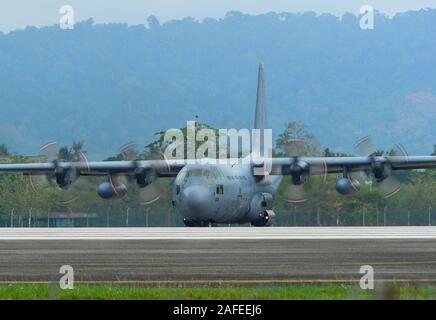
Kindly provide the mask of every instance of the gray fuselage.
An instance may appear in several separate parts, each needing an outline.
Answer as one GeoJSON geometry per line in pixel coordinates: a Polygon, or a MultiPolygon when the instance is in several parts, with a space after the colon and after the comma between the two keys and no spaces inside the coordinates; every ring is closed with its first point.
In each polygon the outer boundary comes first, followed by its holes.
{"type": "Polygon", "coordinates": [[[262,179],[257,179],[252,173],[252,165],[239,163],[234,165],[204,164],[188,164],[180,171],[173,185],[172,192],[173,203],[185,220],[197,222],[228,223],[243,223],[255,221],[261,212],[261,194],[269,194],[273,195],[276,191],[282,179],[282,176],[269,176],[262,179]]]}

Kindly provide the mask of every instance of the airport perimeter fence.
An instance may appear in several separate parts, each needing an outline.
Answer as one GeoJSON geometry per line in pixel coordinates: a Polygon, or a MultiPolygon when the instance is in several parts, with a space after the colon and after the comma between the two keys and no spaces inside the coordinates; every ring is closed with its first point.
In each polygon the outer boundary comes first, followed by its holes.
{"type": "Polygon", "coordinates": [[[310,212],[301,212],[294,210],[277,214],[277,224],[283,226],[361,226],[430,226],[436,223],[436,216],[433,220],[433,209],[430,205],[426,210],[416,210],[404,208],[402,209],[391,209],[387,206],[374,211],[367,211],[364,209],[352,212],[346,212],[325,210],[318,208],[310,212]]]}
{"type": "MultiPolygon", "coordinates": [[[[123,212],[113,212],[109,210],[98,213],[78,213],[71,216],[66,212],[55,217],[49,215],[49,209],[46,214],[41,214],[42,211],[31,208],[27,210],[12,210],[0,213],[0,227],[179,227],[184,226],[181,216],[174,210],[164,212],[154,211],[147,209],[132,209],[128,208],[123,212]]],[[[397,209],[391,209],[387,206],[375,211],[358,210],[350,213],[319,208],[315,209],[310,212],[304,212],[294,209],[282,212],[276,212],[277,217],[274,226],[282,226],[310,227],[317,226],[427,226],[436,224],[433,218],[433,209],[430,205],[427,210],[397,209]]]]}
{"type": "Polygon", "coordinates": [[[132,209],[128,208],[120,212],[114,212],[108,209],[103,212],[91,213],[89,211],[84,213],[67,211],[54,213],[50,210],[38,210],[34,208],[30,208],[26,210],[20,210],[12,209],[7,212],[0,212],[0,227],[19,227],[23,228],[28,227],[172,227],[183,226],[183,222],[180,216],[173,211],[168,211],[164,213],[141,208],[137,209],[132,209]]]}

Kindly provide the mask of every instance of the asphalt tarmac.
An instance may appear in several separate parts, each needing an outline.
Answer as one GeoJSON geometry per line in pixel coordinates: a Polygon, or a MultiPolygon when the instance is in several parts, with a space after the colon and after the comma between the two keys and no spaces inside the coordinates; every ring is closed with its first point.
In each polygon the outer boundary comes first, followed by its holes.
{"type": "Polygon", "coordinates": [[[76,283],[100,283],[179,286],[302,284],[319,283],[357,283],[361,277],[360,266],[371,265],[375,273],[375,281],[386,282],[409,282],[436,285],[436,227],[367,228],[185,228],[77,229],[0,229],[0,283],[58,282],[61,276],[59,270],[62,265],[72,265],[76,283]]]}

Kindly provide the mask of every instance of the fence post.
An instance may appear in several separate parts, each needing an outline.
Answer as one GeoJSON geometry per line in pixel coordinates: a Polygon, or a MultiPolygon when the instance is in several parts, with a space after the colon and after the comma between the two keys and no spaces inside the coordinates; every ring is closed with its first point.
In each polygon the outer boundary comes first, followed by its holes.
{"type": "Polygon", "coordinates": [[[428,215],[428,221],[430,227],[432,224],[431,214],[432,206],[429,206],[428,211],[429,212],[428,215]]]}
{"type": "Polygon", "coordinates": [[[126,227],[130,226],[129,225],[129,215],[130,207],[128,207],[126,211],[126,227]]]}
{"type": "Polygon", "coordinates": [[[148,229],[149,225],[149,208],[147,208],[146,211],[146,226],[148,229]]]}
{"type": "Polygon", "coordinates": [[[11,229],[13,226],[13,221],[15,208],[12,208],[11,213],[11,229]]]}
{"type": "Polygon", "coordinates": [[[87,211],[86,220],[86,227],[89,227],[89,220],[90,208],[87,208],[86,213],[87,211]]]}
{"type": "Polygon", "coordinates": [[[383,211],[384,219],[384,226],[388,225],[387,224],[386,215],[387,206],[385,206],[383,211]]]}
{"type": "Polygon", "coordinates": [[[109,227],[109,213],[110,207],[108,207],[106,213],[106,227],[109,227]]]}
{"type": "Polygon", "coordinates": [[[28,225],[29,229],[31,226],[32,216],[32,212],[33,208],[30,208],[29,210],[28,225]]]}
{"type": "Polygon", "coordinates": [[[379,208],[377,203],[376,212],[376,225],[379,226],[379,208]]]}
{"type": "Polygon", "coordinates": [[[293,219],[293,224],[295,228],[296,225],[296,210],[297,208],[294,204],[293,219]]]}

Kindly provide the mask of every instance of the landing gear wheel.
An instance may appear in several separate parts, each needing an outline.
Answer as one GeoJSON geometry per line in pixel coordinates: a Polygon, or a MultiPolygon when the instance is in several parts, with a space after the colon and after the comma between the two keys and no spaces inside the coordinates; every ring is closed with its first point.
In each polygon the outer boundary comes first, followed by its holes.
{"type": "Polygon", "coordinates": [[[201,222],[190,220],[189,220],[185,218],[184,217],[183,222],[186,225],[184,226],[191,227],[202,227],[201,222]]]}
{"type": "Polygon", "coordinates": [[[184,225],[188,227],[216,227],[217,225],[211,221],[195,221],[184,218],[183,221],[184,225]]]}

